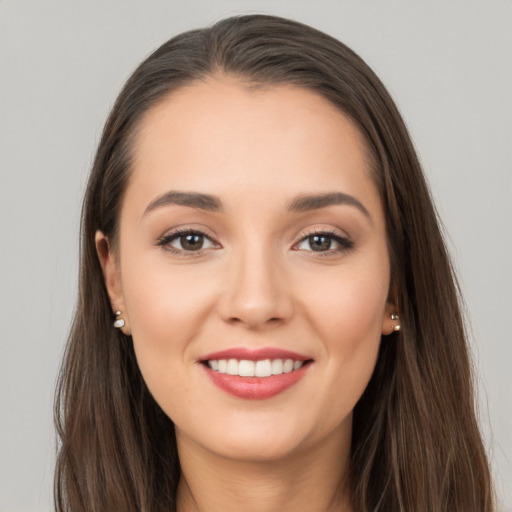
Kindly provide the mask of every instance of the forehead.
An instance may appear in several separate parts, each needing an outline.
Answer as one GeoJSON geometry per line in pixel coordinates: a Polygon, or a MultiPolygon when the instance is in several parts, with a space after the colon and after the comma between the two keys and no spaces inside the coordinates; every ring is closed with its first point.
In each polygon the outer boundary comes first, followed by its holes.
{"type": "Polygon", "coordinates": [[[271,148],[274,131],[266,132],[264,128],[273,128],[278,126],[287,130],[283,134],[312,137],[316,131],[319,137],[330,131],[332,135],[341,135],[338,141],[340,150],[343,150],[344,141],[353,142],[348,140],[347,131],[364,153],[366,145],[364,139],[353,122],[332,104],[319,94],[311,90],[287,84],[259,85],[242,82],[233,77],[221,75],[217,77],[209,77],[180,88],[170,94],[154,106],[143,116],[136,140],[136,155],[148,156],[146,150],[155,149],[156,145],[163,140],[168,144],[174,140],[187,138],[192,142],[194,138],[203,137],[203,145],[208,143],[214,134],[219,137],[226,136],[228,141],[245,137],[256,142],[265,143],[271,148]],[[237,137],[231,130],[236,127],[237,137]],[[304,132],[305,128],[309,128],[309,133],[304,132]],[[301,134],[297,128],[303,129],[301,134]]]}
{"type": "Polygon", "coordinates": [[[378,194],[370,174],[370,167],[364,139],[353,122],[320,95],[310,90],[289,85],[249,86],[229,77],[217,77],[194,83],[175,91],[147,112],[141,122],[133,150],[133,173],[130,189],[136,189],[139,197],[145,194],[147,202],[156,194],[171,190],[192,190],[220,195],[233,195],[234,190],[263,196],[268,201],[279,194],[324,193],[333,189],[372,196],[372,200],[378,200],[378,194]]]}

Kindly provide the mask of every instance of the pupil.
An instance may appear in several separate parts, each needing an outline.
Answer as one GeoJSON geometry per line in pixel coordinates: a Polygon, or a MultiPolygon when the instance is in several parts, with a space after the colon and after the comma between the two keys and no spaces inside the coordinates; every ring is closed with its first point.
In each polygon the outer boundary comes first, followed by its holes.
{"type": "Polygon", "coordinates": [[[183,249],[188,250],[192,250],[192,251],[201,249],[203,244],[203,236],[196,234],[188,234],[181,237],[181,242],[183,249]]]}
{"type": "Polygon", "coordinates": [[[314,235],[309,238],[309,242],[311,247],[313,251],[325,251],[330,249],[331,245],[331,240],[329,237],[321,235],[314,235]]]}

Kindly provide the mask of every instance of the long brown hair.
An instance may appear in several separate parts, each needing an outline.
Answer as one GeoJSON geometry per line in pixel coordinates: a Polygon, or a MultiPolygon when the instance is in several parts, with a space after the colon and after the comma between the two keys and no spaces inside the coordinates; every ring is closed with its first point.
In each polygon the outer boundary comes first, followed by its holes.
{"type": "Polygon", "coordinates": [[[386,215],[388,242],[392,265],[392,288],[401,316],[402,330],[383,339],[373,377],[354,411],[350,484],[351,498],[356,512],[490,512],[494,509],[489,468],[476,420],[471,370],[457,284],[446,251],[433,204],[418,159],[401,116],[382,83],[360,57],[337,40],[310,27],[273,16],[254,15],[228,18],[209,28],[184,33],[163,44],[140,65],[126,83],[107,120],[92,169],[83,206],[78,305],[63,363],[56,397],[55,415],[60,443],[55,479],[55,502],[57,511],[92,512],[173,510],[180,471],[173,424],[151,397],[138,368],[131,339],[112,327],[112,312],[94,242],[95,231],[101,230],[115,245],[120,207],[130,176],[132,144],[144,114],[176,89],[221,71],[250,84],[290,84],[317,92],[352,119],[365,138],[373,165],[373,176],[380,191],[386,215]]]}

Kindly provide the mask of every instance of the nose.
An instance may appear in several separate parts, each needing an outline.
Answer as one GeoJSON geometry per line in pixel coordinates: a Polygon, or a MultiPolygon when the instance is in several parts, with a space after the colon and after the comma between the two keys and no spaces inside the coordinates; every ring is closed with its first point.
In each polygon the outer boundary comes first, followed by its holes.
{"type": "Polygon", "coordinates": [[[228,279],[221,299],[218,304],[218,311],[223,320],[230,323],[242,325],[249,329],[255,330],[273,325],[283,324],[292,317],[294,306],[290,287],[286,280],[285,273],[279,263],[278,258],[269,251],[265,252],[261,250],[247,250],[242,254],[234,254],[229,263],[228,279]]]}

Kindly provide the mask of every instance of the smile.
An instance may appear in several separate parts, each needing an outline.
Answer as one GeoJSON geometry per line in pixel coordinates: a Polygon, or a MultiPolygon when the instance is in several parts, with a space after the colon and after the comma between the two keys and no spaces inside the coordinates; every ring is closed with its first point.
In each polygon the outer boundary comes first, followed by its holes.
{"type": "Polygon", "coordinates": [[[256,350],[240,347],[207,355],[199,360],[211,382],[223,391],[238,398],[257,400],[268,399],[281,393],[300,381],[307,373],[313,362],[311,358],[300,354],[275,348],[262,348],[256,350]]]}
{"type": "Polygon", "coordinates": [[[208,367],[215,371],[224,374],[246,377],[257,377],[264,378],[285,373],[289,373],[302,367],[305,361],[289,359],[265,359],[256,361],[244,359],[240,360],[234,359],[223,359],[215,360],[207,360],[208,367]]]}

